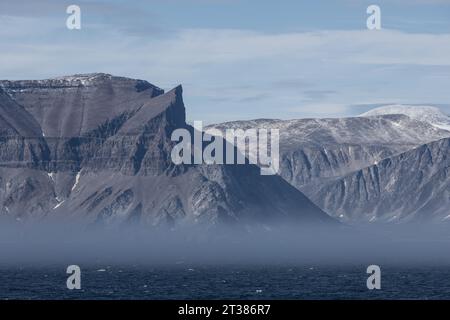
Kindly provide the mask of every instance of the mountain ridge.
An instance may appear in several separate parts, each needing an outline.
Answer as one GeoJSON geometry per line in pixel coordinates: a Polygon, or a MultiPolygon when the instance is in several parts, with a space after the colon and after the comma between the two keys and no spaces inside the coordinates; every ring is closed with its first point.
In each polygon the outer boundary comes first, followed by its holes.
{"type": "Polygon", "coordinates": [[[299,191],[277,176],[261,176],[259,168],[253,165],[175,165],[171,160],[171,150],[174,144],[170,137],[172,131],[177,128],[194,129],[187,125],[181,85],[166,93],[159,90],[154,85],[137,86],[142,81],[106,75],[88,76],[84,85],[78,76],[48,81],[46,86],[41,82],[16,82],[0,81],[1,86],[15,102],[33,117],[43,129],[41,137],[49,149],[48,159],[40,165],[24,170],[11,165],[0,167],[0,206],[4,217],[23,221],[52,219],[73,221],[80,220],[90,224],[106,226],[127,223],[176,226],[187,224],[205,224],[209,226],[221,224],[271,224],[286,221],[304,223],[335,224],[335,220],[327,215],[299,191]]]}
{"type": "MultiPolygon", "coordinates": [[[[228,122],[206,127],[206,129],[213,128],[223,131],[227,129],[244,129],[253,128],[280,129],[281,176],[304,193],[307,189],[309,183],[320,183],[320,180],[342,175],[371,165],[383,159],[411,149],[423,144],[450,136],[450,131],[437,128],[425,122],[416,120],[404,115],[392,114],[367,117],[279,120],[256,120],[228,122]]],[[[249,151],[255,154],[258,150],[254,149],[249,151]]]]}
{"type": "MultiPolygon", "coordinates": [[[[379,164],[421,147],[450,137],[450,131],[439,128],[422,117],[413,117],[395,112],[383,114],[379,111],[365,116],[341,118],[283,120],[263,119],[230,122],[209,126],[223,131],[227,129],[271,128],[280,129],[280,176],[301,191],[328,214],[347,223],[386,221],[393,218],[392,223],[399,215],[407,215],[399,209],[400,204],[390,200],[384,200],[376,189],[371,189],[364,184],[366,180],[376,185],[376,180],[371,180],[379,164]],[[368,202],[356,186],[360,186],[367,191],[367,197],[379,200],[368,202]],[[355,188],[345,187],[352,182],[355,188]],[[372,206],[379,209],[374,214],[372,206]],[[397,209],[397,214],[388,215],[397,209]],[[352,181],[346,181],[347,177],[352,177],[352,181]],[[345,194],[345,200],[339,197],[345,194]],[[382,210],[387,211],[383,217],[382,210]]],[[[409,176],[411,181],[403,180],[405,195],[398,189],[396,194],[399,199],[408,199],[411,204],[420,205],[408,196],[406,189],[415,194],[421,191],[409,188],[416,183],[415,177],[409,176]]],[[[429,202],[435,204],[429,215],[431,219],[445,209],[445,203],[435,199],[429,202]]],[[[413,217],[427,217],[422,213],[416,213],[413,217]]],[[[405,204],[409,211],[418,211],[405,204]]],[[[449,152],[446,146],[442,146],[444,152],[449,152]]],[[[256,155],[257,149],[249,150],[256,155]]],[[[440,180],[436,179],[436,185],[440,185],[440,180]]],[[[431,181],[428,187],[432,188],[431,181]]]]}
{"type": "Polygon", "coordinates": [[[359,222],[372,222],[413,221],[444,221],[450,219],[450,138],[445,138],[421,146],[390,158],[385,159],[374,165],[349,174],[328,183],[320,189],[310,190],[309,195],[312,200],[329,213],[346,221],[359,222]]]}

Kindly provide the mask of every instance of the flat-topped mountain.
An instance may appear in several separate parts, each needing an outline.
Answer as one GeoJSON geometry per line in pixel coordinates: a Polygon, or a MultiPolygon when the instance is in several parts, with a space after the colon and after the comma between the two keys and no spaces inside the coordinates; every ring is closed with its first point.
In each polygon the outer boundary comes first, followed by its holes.
{"type": "Polygon", "coordinates": [[[251,165],[174,165],[170,156],[174,143],[170,139],[171,133],[178,128],[193,129],[185,123],[185,112],[181,85],[167,92],[145,81],[124,78],[103,74],[90,74],[35,81],[0,81],[3,92],[0,98],[0,118],[20,121],[4,120],[0,131],[9,136],[14,129],[18,138],[26,142],[24,147],[18,147],[12,142],[3,147],[3,161],[0,166],[0,208],[2,216],[20,220],[49,219],[74,219],[95,224],[140,223],[154,225],[172,225],[203,223],[209,225],[221,223],[264,224],[286,221],[328,223],[334,221],[299,191],[277,176],[261,176],[259,168],[251,165]],[[26,157],[19,153],[11,154],[13,148],[20,150],[29,150],[30,156],[26,157]]]}
{"type": "Polygon", "coordinates": [[[163,90],[145,81],[112,76],[104,74],[89,74],[87,75],[78,75],[45,80],[7,81],[0,81],[0,85],[15,101],[26,109],[36,120],[40,125],[44,135],[48,137],[80,137],[96,129],[110,119],[128,113],[132,113],[149,99],[164,94],[163,90]]]}

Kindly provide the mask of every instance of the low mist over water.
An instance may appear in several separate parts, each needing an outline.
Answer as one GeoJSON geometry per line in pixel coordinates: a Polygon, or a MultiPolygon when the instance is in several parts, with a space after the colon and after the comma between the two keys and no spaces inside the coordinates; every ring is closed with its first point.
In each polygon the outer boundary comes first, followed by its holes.
{"type": "Polygon", "coordinates": [[[414,225],[371,227],[344,226],[338,227],[294,226],[290,227],[282,226],[270,228],[241,228],[234,230],[230,227],[211,227],[207,230],[200,228],[159,229],[148,227],[131,227],[88,229],[75,225],[3,225],[0,229],[0,264],[4,266],[15,266],[25,264],[37,265],[60,264],[81,264],[94,265],[98,263],[119,264],[165,265],[184,263],[198,264],[243,265],[284,265],[291,264],[302,265],[309,264],[334,265],[356,264],[425,265],[450,265],[448,250],[450,246],[450,238],[447,226],[420,226],[414,225]]]}

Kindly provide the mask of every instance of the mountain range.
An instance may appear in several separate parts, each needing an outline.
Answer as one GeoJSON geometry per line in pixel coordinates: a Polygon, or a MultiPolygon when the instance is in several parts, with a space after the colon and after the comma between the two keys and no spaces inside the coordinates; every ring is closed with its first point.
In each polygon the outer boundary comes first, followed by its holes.
{"type": "Polygon", "coordinates": [[[227,129],[280,129],[280,175],[262,176],[258,167],[251,164],[240,165],[174,164],[171,159],[171,151],[175,143],[169,138],[175,129],[183,128],[193,133],[194,128],[187,124],[181,85],[167,92],[146,81],[96,73],[75,75],[44,80],[0,81],[0,215],[3,220],[23,222],[34,221],[81,221],[90,225],[140,224],[154,226],[166,225],[171,227],[196,224],[207,226],[225,224],[245,226],[256,225],[266,226],[281,222],[308,224],[332,225],[340,221],[346,223],[358,223],[428,221],[442,222],[450,220],[449,150],[450,144],[450,118],[435,107],[393,105],[380,107],[356,117],[288,120],[266,119],[229,122],[208,126],[223,131],[227,129]]]}
{"type": "MultiPolygon", "coordinates": [[[[446,138],[450,137],[450,118],[435,107],[394,105],[377,108],[358,117],[319,119],[280,120],[266,119],[228,122],[209,126],[224,131],[226,129],[271,128],[280,130],[280,176],[305,194],[317,205],[331,216],[348,223],[381,222],[403,222],[415,220],[440,221],[449,219],[450,209],[448,205],[450,192],[447,155],[450,153],[446,138]]],[[[257,150],[253,149],[249,151],[255,154],[257,150]]]]}

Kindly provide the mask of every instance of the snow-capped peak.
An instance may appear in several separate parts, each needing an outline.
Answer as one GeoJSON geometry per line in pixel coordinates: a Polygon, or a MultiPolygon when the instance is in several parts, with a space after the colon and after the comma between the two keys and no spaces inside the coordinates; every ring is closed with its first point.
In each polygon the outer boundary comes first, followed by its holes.
{"type": "Polygon", "coordinates": [[[385,115],[396,114],[402,114],[407,116],[415,120],[426,122],[438,128],[450,131],[450,117],[443,113],[439,108],[432,106],[422,106],[400,105],[388,105],[386,106],[379,107],[362,114],[359,116],[364,117],[385,115]]]}
{"type": "Polygon", "coordinates": [[[78,81],[80,82],[85,81],[93,81],[100,78],[107,78],[111,79],[113,76],[109,74],[99,73],[89,73],[85,74],[76,74],[68,76],[56,77],[49,80],[53,80],[67,81],[71,82],[78,81]]]}

